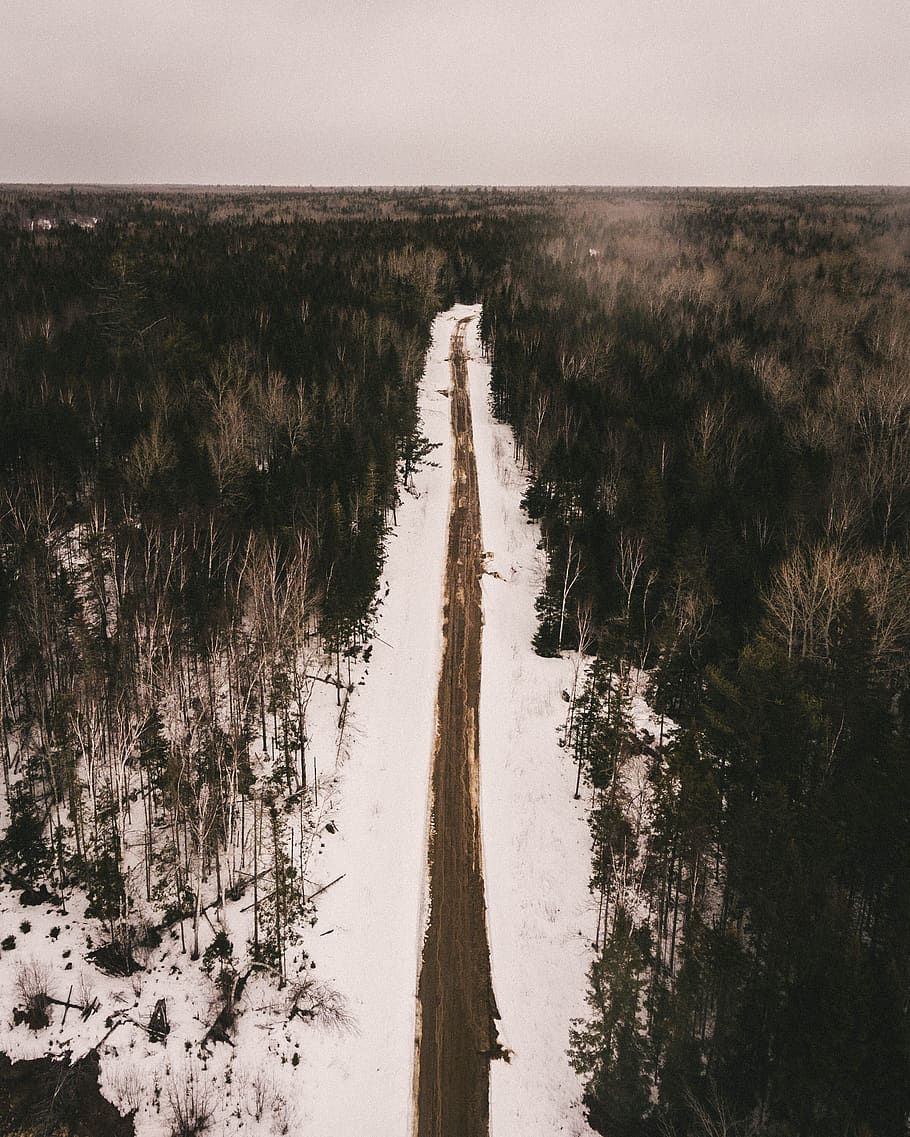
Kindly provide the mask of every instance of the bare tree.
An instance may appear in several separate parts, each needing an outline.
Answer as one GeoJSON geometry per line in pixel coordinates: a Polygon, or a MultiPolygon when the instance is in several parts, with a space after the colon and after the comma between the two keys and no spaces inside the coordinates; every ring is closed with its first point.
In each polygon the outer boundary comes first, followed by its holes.
{"type": "Polygon", "coordinates": [[[202,908],[202,892],[206,850],[211,832],[217,815],[213,805],[211,791],[207,782],[201,780],[192,788],[192,801],[191,826],[194,850],[194,885],[193,942],[191,959],[199,959],[199,927],[202,908]]]}
{"type": "Polygon", "coordinates": [[[625,594],[626,608],[625,617],[628,622],[631,615],[632,599],[637,580],[645,562],[645,539],[642,535],[633,536],[621,531],[619,535],[618,548],[618,563],[616,567],[616,572],[625,594]]]}
{"type": "Polygon", "coordinates": [[[561,652],[562,648],[567,602],[569,595],[581,577],[583,570],[581,551],[576,545],[574,534],[570,530],[567,540],[567,549],[561,599],[559,628],[557,642],[557,650],[561,652]]]}
{"type": "Polygon", "coordinates": [[[779,566],[765,600],[770,626],[786,644],[789,657],[822,658],[827,656],[834,619],[846,596],[853,576],[849,558],[836,546],[817,545],[809,549],[800,546],[779,566]]]}

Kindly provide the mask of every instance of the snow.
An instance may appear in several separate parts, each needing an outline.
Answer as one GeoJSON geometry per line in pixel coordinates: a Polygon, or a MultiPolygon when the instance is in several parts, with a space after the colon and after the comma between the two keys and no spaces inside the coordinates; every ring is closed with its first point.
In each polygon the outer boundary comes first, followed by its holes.
{"type": "MultiPolygon", "coordinates": [[[[136,1127],[140,1137],[167,1135],[167,1089],[189,1061],[212,1089],[213,1131],[222,1135],[293,1132],[309,1137],[405,1137],[412,1132],[417,981],[426,920],[428,793],[441,648],[443,578],[452,476],[449,346],[456,319],[481,310],[460,304],[437,317],[419,395],[423,432],[438,447],[412,479],[389,537],[370,659],[353,665],[354,691],[341,729],[334,688],[316,682],[307,710],[308,754],[320,772],[315,842],[306,868],[308,896],[325,886],[291,956],[292,979],[309,978],[343,997],[350,1028],[337,1030],[297,1018],[288,1022],[287,994],[265,977],[251,981],[241,1002],[234,1048],[221,1043],[202,1053],[199,1046],[217,1009],[212,982],[183,950],[177,927],[133,979],[107,978],[85,961],[88,937],[104,940],[96,921],[85,920],[79,894],[69,899],[67,916],[50,904],[25,910],[12,890],[0,887],[0,928],[18,941],[0,960],[0,1022],[10,1022],[17,964],[33,958],[52,967],[51,993],[64,1000],[71,980],[77,1000],[83,973],[99,998],[101,1009],[84,1024],[78,1013],[54,1006],[50,1028],[35,1035],[22,1026],[3,1030],[1,1048],[17,1058],[70,1051],[76,1058],[105,1037],[105,1019],[114,1012],[146,1024],[158,998],[166,997],[172,1030],[165,1044],[151,1042],[139,1025],[119,1025],[102,1048],[102,1084],[111,1100],[127,1105],[131,1080],[145,1087],[136,1127]],[[274,1087],[261,1118],[254,1116],[264,1077],[274,1087]],[[23,918],[32,922],[31,932],[18,932],[23,918]]],[[[588,1137],[580,1105],[581,1085],[566,1056],[570,1019],[582,1016],[596,915],[589,892],[590,840],[584,801],[574,801],[575,773],[570,756],[557,743],[568,709],[561,692],[572,689],[579,658],[540,659],[530,647],[536,624],[534,604],[546,570],[537,530],[519,509],[526,479],[513,460],[510,430],[494,422],[488,408],[489,367],[482,359],[474,321],[466,335],[485,550],[483,669],[480,718],[481,800],[488,923],[502,1043],[512,1056],[491,1066],[491,1137],[533,1137],[560,1133],[588,1137]]],[[[250,893],[227,906],[220,921],[238,950],[251,932],[250,893]]],[[[201,926],[203,951],[220,922],[214,909],[201,926]]]]}

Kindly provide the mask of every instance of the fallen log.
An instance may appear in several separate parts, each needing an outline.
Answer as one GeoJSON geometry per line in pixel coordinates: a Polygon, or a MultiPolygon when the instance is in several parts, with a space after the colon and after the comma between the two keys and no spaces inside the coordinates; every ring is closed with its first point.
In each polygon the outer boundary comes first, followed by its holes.
{"type": "Polygon", "coordinates": [[[347,874],[343,873],[327,884],[310,895],[310,901],[314,900],[315,898],[323,893],[344,878],[347,874]]]}

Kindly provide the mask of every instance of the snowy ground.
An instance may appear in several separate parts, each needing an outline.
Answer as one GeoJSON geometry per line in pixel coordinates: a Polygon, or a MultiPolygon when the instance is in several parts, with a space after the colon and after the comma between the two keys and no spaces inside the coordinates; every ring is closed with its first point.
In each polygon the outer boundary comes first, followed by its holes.
{"type": "MultiPolygon", "coordinates": [[[[449,339],[456,320],[480,309],[459,306],[437,317],[420,397],[424,434],[438,446],[405,495],[389,542],[370,663],[358,663],[339,761],[335,690],[317,683],[307,717],[321,784],[319,837],[308,870],[309,892],[341,877],[317,899],[314,923],[305,927],[297,956],[306,974],[344,996],[351,1029],[338,1032],[288,1017],[276,984],[257,979],[243,998],[235,1048],[221,1043],[200,1058],[199,1046],[213,1015],[213,985],[184,952],[176,931],[134,980],[105,978],[83,960],[92,928],[75,902],[65,916],[54,906],[24,909],[8,888],[0,889],[0,929],[16,936],[16,948],[0,953],[0,1049],[22,1058],[70,1050],[76,1057],[101,1040],[112,1012],[146,1023],[158,997],[166,997],[173,1030],[164,1046],[128,1022],[116,1028],[102,1051],[102,1081],[111,1099],[130,1104],[132,1082],[144,1089],[136,1129],[142,1137],[167,1135],[167,1095],[191,1061],[212,1092],[216,1135],[291,1132],[306,1137],[408,1137],[412,1127],[416,988],[425,922],[427,799],[441,643],[442,592],[451,479],[449,339]],[[54,1007],[51,1026],[37,1035],[10,1025],[17,964],[33,959],[53,967],[52,993],[65,1000],[70,981],[78,998],[83,974],[100,999],[101,1010],[84,1025],[77,1013],[54,1007]]],[[[574,802],[574,767],[556,741],[568,710],[560,692],[573,689],[573,660],[537,658],[530,647],[544,566],[537,527],[526,522],[519,505],[525,479],[513,462],[510,430],[493,422],[488,409],[488,371],[471,325],[466,339],[487,565],[480,730],[482,815],[488,918],[502,1044],[512,1051],[511,1062],[493,1062],[491,1073],[491,1136],[589,1135],[579,1104],[581,1086],[566,1057],[570,1019],[582,1015],[596,916],[589,893],[590,841],[584,801],[574,802]]],[[[249,897],[228,907],[223,922],[236,943],[248,935],[249,897]]],[[[215,931],[206,923],[203,950],[215,931]]]]}

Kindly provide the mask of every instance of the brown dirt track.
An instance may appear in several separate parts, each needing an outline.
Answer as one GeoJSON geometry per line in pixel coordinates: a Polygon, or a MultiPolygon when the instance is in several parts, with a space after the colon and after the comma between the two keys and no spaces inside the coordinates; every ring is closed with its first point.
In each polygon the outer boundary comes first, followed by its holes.
{"type": "Polygon", "coordinates": [[[429,847],[430,915],[418,988],[419,1033],[415,1082],[417,1137],[486,1137],[489,1129],[489,1062],[499,1051],[486,924],[479,810],[479,755],[478,720],[481,670],[482,604],[481,592],[482,554],[480,511],[463,331],[470,319],[461,319],[452,335],[451,350],[455,482],[449,522],[444,608],[443,657],[437,700],[437,732],[431,780],[432,803],[429,847]]]}

